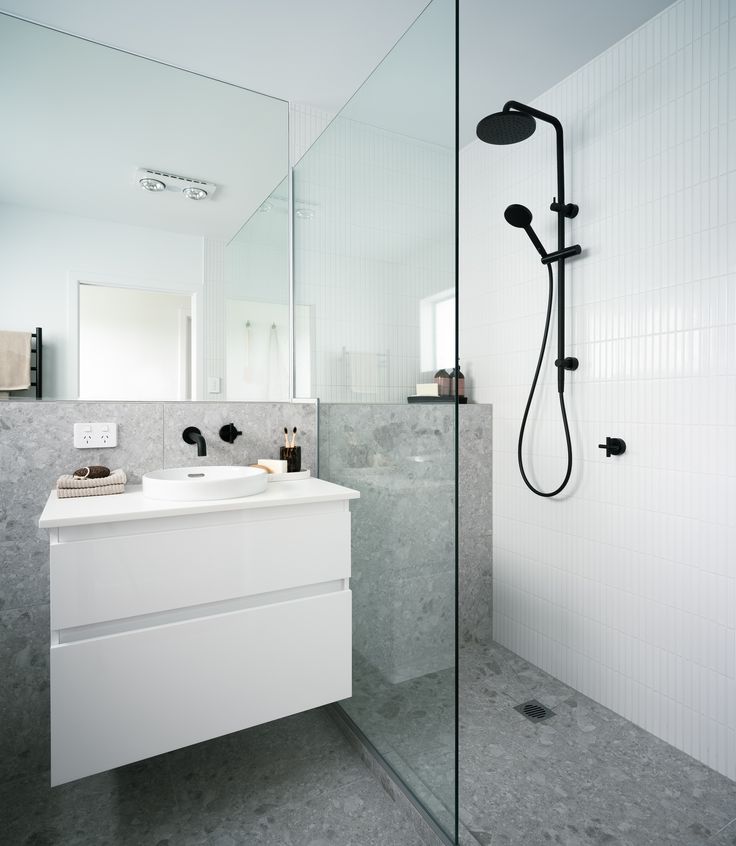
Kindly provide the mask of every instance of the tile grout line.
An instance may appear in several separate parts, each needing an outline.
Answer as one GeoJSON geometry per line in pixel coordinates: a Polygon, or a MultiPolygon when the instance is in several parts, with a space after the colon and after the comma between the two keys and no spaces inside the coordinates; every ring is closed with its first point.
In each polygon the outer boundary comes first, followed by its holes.
{"type": "Polygon", "coordinates": [[[709,839],[713,839],[715,837],[719,835],[732,825],[736,821],[736,817],[731,820],[725,825],[713,834],[709,839]]]}

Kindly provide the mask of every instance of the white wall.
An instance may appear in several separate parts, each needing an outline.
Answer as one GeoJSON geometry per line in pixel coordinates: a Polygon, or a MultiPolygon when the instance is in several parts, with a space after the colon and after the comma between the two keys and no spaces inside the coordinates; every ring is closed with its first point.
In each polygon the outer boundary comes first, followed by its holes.
{"type": "MultiPolygon", "coordinates": [[[[560,117],[567,133],[568,200],[580,204],[580,216],[568,226],[570,241],[582,243],[584,256],[569,263],[569,353],[580,358],[580,369],[568,378],[567,396],[575,454],[573,484],[556,502],[537,498],[525,489],[516,466],[516,439],[545,317],[546,275],[524,233],[503,223],[503,209],[514,201],[530,206],[542,241],[553,248],[555,219],[547,209],[554,190],[553,134],[544,124],[528,142],[504,148],[472,143],[461,155],[461,356],[473,399],[494,405],[494,635],[501,643],[559,678],[730,777],[736,777],[736,4],[711,0],[682,0],[538,99],[535,105],[560,117]],[[607,435],[622,436],[629,446],[624,457],[606,459],[597,446],[607,435]]],[[[528,460],[540,485],[553,485],[564,473],[564,445],[554,382],[553,354],[548,359],[528,442],[528,460]]]]}
{"type": "Polygon", "coordinates": [[[72,345],[77,341],[69,337],[71,306],[68,281],[70,272],[80,272],[80,278],[92,276],[103,277],[119,283],[134,282],[139,286],[164,287],[179,287],[184,290],[202,291],[202,238],[100,221],[4,204],[0,204],[0,325],[5,329],[30,331],[34,326],[42,326],[44,334],[44,396],[50,398],[75,398],[72,345]]]}

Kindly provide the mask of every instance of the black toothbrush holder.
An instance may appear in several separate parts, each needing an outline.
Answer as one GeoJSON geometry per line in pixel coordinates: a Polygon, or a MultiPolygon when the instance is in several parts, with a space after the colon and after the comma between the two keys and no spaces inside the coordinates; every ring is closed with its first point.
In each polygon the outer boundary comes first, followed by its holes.
{"type": "Polygon", "coordinates": [[[287,472],[299,472],[301,469],[301,446],[282,446],[280,449],[280,459],[287,461],[287,472]]]}

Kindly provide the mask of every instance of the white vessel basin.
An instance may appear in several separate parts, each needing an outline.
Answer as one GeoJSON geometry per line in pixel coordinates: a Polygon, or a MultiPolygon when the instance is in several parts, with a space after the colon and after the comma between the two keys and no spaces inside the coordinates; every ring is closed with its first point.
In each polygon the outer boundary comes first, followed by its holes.
{"type": "Polygon", "coordinates": [[[241,466],[197,466],[165,469],[144,474],[142,478],[142,494],[151,499],[175,501],[199,501],[229,499],[251,496],[265,491],[267,486],[267,474],[263,469],[241,466]]]}

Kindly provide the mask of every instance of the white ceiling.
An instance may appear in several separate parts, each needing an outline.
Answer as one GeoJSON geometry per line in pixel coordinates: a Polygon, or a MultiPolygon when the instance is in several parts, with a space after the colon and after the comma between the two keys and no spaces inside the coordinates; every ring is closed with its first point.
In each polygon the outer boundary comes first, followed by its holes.
{"type": "Polygon", "coordinates": [[[476,123],[487,114],[500,110],[505,102],[512,99],[527,103],[547,90],[670,5],[674,0],[460,0],[461,71],[461,144],[474,140],[476,123]]]}
{"type": "MultiPolygon", "coordinates": [[[[426,5],[425,0],[210,0],[205,5],[199,0],[29,0],[0,0],[1,9],[96,40],[272,95],[334,111],[342,106],[426,5]]],[[[499,108],[508,99],[531,100],[672,3],[661,0],[460,0],[461,68],[461,140],[463,145],[473,139],[475,123],[484,115],[499,108]]]]}

